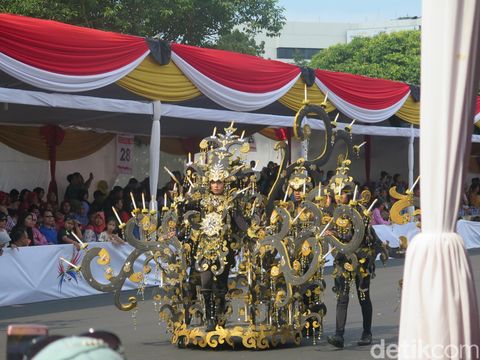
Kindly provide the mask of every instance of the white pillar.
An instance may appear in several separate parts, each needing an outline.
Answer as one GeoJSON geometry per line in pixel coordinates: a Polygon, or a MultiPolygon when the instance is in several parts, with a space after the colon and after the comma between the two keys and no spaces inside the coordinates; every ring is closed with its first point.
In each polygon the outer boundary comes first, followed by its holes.
{"type": "Polygon", "coordinates": [[[414,134],[413,125],[411,125],[411,135],[409,139],[408,156],[408,188],[411,188],[414,182],[414,164],[415,166],[414,159],[414,138],[415,140],[414,134]]]}
{"type": "MultiPolygon", "coordinates": [[[[413,125],[411,125],[411,135],[409,139],[408,156],[408,188],[411,188],[414,182],[414,138],[415,140],[414,134],[413,125]]],[[[408,210],[411,216],[412,215],[414,211],[414,206],[410,206],[408,210]]],[[[414,220],[413,216],[410,217],[411,221],[415,221],[414,220]]]]}
{"type": "Polygon", "coordinates": [[[155,101],[152,103],[153,109],[153,120],[151,133],[150,148],[150,170],[149,181],[151,197],[149,209],[152,210],[157,210],[157,202],[156,196],[157,192],[158,184],[160,161],[160,144],[161,132],[160,128],[161,106],[161,101],[155,101]]]}

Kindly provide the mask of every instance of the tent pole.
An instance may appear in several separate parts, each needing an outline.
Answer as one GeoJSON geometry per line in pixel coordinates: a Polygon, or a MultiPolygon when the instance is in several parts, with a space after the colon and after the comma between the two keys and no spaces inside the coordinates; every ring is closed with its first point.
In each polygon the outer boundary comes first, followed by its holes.
{"type": "Polygon", "coordinates": [[[414,180],[414,137],[415,139],[413,128],[413,124],[410,126],[411,130],[411,135],[409,139],[408,156],[408,181],[409,187],[410,189],[413,184],[414,180]]]}
{"type": "Polygon", "coordinates": [[[161,101],[155,101],[152,103],[153,109],[153,120],[151,133],[150,150],[150,171],[149,182],[151,198],[150,204],[149,206],[150,210],[158,210],[157,205],[156,197],[157,193],[159,172],[160,162],[160,141],[161,133],[160,128],[161,106],[161,101]]]}
{"type": "MultiPolygon", "coordinates": [[[[412,186],[414,181],[414,140],[415,138],[413,128],[413,124],[410,126],[411,130],[411,135],[409,139],[408,154],[408,186],[409,190],[412,186]]],[[[411,216],[413,213],[415,208],[413,206],[409,207],[408,212],[409,212],[411,216]]],[[[416,221],[415,220],[412,215],[411,217],[410,216],[411,221],[416,221]]]]}

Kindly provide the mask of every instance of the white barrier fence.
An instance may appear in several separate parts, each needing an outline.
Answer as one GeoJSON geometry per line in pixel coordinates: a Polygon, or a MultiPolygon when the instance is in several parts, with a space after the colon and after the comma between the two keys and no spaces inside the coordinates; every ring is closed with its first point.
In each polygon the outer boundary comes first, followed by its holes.
{"type": "MultiPolygon", "coordinates": [[[[98,294],[101,292],[91,288],[83,278],[78,278],[78,284],[74,279],[64,282],[60,290],[59,265],[60,257],[70,261],[74,249],[73,245],[51,245],[47,246],[25,247],[17,249],[5,249],[3,254],[0,258],[0,306],[28,303],[98,294]]],[[[111,258],[110,265],[116,274],[119,270],[134,247],[127,244],[119,246],[108,243],[89,243],[93,247],[103,247],[109,251],[111,258]]],[[[93,260],[91,265],[92,273],[98,281],[108,283],[104,275],[104,268],[93,260]]],[[[141,256],[134,265],[134,271],[142,271],[144,256],[141,256]]],[[[127,279],[123,289],[135,289],[139,286],[127,279]]],[[[65,263],[64,268],[68,267],[65,263]]]]}
{"type": "MultiPolygon", "coordinates": [[[[73,251],[73,245],[52,245],[48,246],[28,247],[17,249],[5,249],[3,254],[0,258],[0,306],[29,303],[50,300],[98,294],[100,293],[89,286],[83,278],[79,278],[77,284],[74,279],[63,283],[60,290],[60,281],[58,268],[60,256],[70,261],[73,251]]],[[[409,241],[419,231],[414,223],[403,225],[380,225],[374,226],[377,235],[384,241],[388,241],[393,248],[398,246],[400,236],[406,236],[409,241]]],[[[457,225],[457,230],[463,238],[467,249],[480,248],[480,223],[460,220],[457,225]]],[[[110,265],[115,273],[120,269],[128,255],[133,249],[129,244],[118,246],[109,243],[91,243],[90,246],[107,248],[111,256],[110,265]]],[[[104,276],[104,268],[92,261],[92,271],[97,280],[107,282],[104,276]]],[[[134,271],[142,271],[144,256],[141,256],[134,265],[134,271]]],[[[139,286],[127,279],[123,289],[135,289],[139,286]]],[[[150,286],[154,284],[153,278],[149,282],[150,286]]],[[[327,265],[332,265],[331,256],[327,265]]]]}

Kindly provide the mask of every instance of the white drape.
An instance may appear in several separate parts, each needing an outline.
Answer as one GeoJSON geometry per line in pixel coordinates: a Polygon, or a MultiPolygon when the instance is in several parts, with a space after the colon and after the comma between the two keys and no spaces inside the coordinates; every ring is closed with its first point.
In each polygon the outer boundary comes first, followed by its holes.
{"type": "Polygon", "coordinates": [[[218,104],[228,109],[236,111],[253,111],[264,107],[276,101],[288,92],[296,82],[300,76],[300,74],[294,77],[291,81],[274,91],[263,93],[249,93],[236,90],[223,85],[207,77],[184,60],[172,50],[172,60],[189,80],[206,96],[218,104]]]}
{"type": "Polygon", "coordinates": [[[402,99],[396,103],[384,109],[374,110],[360,107],[350,103],[331,91],[323,82],[316,78],[315,82],[320,89],[325,93],[328,93],[329,100],[334,104],[337,109],[346,115],[353,119],[356,119],[362,122],[371,123],[375,123],[383,121],[394,115],[403,105],[411,93],[409,90],[402,99]]]}
{"type": "Polygon", "coordinates": [[[421,79],[422,89],[420,159],[422,223],[422,233],[415,237],[407,253],[404,272],[399,343],[399,359],[477,359],[480,342],[479,318],[476,295],[470,263],[461,237],[454,232],[463,181],[465,160],[468,155],[475,102],[475,93],[478,83],[478,50],[480,11],[480,2],[473,0],[423,0],[421,79]]]}
{"type": "Polygon", "coordinates": [[[82,76],[66,75],[44,70],[25,64],[0,52],[0,69],[12,76],[24,82],[36,87],[52,91],[67,92],[78,92],[91,90],[106,86],[124,77],[138,66],[150,52],[149,50],[133,62],[122,67],[106,73],[82,76]]]}
{"type": "Polygon", "coordinates": [[[157,204],[156,197],[158,185],[159,170],[160,164],[160,140],[161,134],[160,127],[161,105],[161,101],[153,101],[153,119],[151,136],[150,143],[150,168],[149,181],[151,197],[150,206],[149,205],[150,210],[157,210],[157,204]]]}

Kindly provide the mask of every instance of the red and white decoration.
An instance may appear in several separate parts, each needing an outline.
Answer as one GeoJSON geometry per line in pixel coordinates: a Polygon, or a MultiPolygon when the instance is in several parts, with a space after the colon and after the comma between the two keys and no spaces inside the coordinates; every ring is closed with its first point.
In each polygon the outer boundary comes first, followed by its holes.
{"type": "MultiPolygon", "coordinates": [[[[58,22],[8,14],[0,14],[0,70],[27,84],[50,91],[65,93],[89,91],[109,85],[124,77],[138,66],[150,52],[148,45],[144,38],[63,24],[58,22]]],[[[171,44],[172,60],[201,93],[226,110],[252,112],[269,106],[288,92],[300,77],[301,69],[295,65],[221,50],[201,48],[179,44],[171,44]]],[[[321,70],[315,70],[315,82],[337,109],[346,115],[365,123],[375,123],[383,121],[395,114],[404,104],[410,93],[409,85],[405,83],[321,70]]],[[[480,100],[477,100],[476,122],[480,120],[480,100]]]]}
{"type": "Polygon", "coordinates": [[[253,111],[264,107],[274,102],[287,93],[299,78],[301,72],[299,67],[277,61],[266,60],[258,57],[220,50],[200,48],[186,45],[172,44],[172,59],[179,68],[202,93],[218,104],[228,109],[238,111],[253,111]]]}
{"type": "Polygon", "coordinates": [[[0,14],[0,70],[24,82],[39,88],[53,91],[66,92],[78,92],[96,89],[110,84],[122,78],[138,66],[149,53],[149,49],[144,39],[139,37],[108,32],[74,26],[57,22],[7,14],[0,14]]]}
{"type": "Polygon", "coordinates": [[[351,118],[356,119],[362,122],[373,123],[384,121],[395,114],[403,105],[410,94],[410,87],[405,83],[381,79],[374,79],[357,75],[320,70],[315,71],[316,77],[315,82],[320,89],[326,94],[328,94],[328,98],[337,108],[340,111],[351,118]]]}

